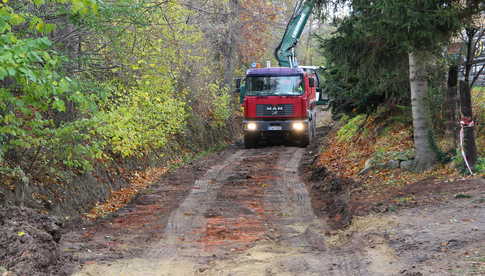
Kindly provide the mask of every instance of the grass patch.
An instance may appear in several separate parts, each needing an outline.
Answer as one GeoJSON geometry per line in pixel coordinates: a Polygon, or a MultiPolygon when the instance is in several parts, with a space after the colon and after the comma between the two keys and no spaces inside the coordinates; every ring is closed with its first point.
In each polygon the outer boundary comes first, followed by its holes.
{"type": "Polygon", "coordinates": [[[480,157],[479,159],[478,157],[477,163],[475,165],[475,172],[480,175],[485,175],[485,157],[480,157]]]}
{"type": "Polygon", "coordinates": [[[467,194],[456,194],[455,197],[457,199],[467,199],[472,198],[472,196],[467,194]]]}
{"type": "Polygon", "coordinates": [[[367,116],[362,114],[350,119],[342,128],[341,127],[337,133],[337,138],[339,142],[348,142],[352,140],[362,129],[362,127],[365,122],[367,118],[367,116]]]}
{"type": "Polygon", "coordinates": [[[415,201],[415,197],[413,195],[409,195],[411,196],[400,197],[395,200],[398,203],[407,203],[415,201]]]}

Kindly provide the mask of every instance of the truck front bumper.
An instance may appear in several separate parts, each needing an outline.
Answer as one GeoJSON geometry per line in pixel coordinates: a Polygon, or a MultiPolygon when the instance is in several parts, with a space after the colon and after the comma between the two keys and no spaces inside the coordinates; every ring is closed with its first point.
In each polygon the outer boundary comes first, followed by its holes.
{"type": "Polygon", "coordinates": [[[277,132],[286,133],[304,133],[308,129],[309,125],[309,120],[295,120],[273,121],[251,120],[244,120],[243,122],[244,130],[247,134],[252,132],[257,133],[279,133],[277,132]]]}

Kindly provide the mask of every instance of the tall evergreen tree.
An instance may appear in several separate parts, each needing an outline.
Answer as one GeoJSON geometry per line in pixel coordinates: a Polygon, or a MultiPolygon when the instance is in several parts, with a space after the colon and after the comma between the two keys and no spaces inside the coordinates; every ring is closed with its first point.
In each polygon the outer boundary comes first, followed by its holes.
{"type": "MultiPolygon", "coordinates": [[[[441,49],[442,44],[447,42],[453,34],[459,30],[463,21],[462,14],[463,9],[459,0],[421,0],[417,1],[399,0],[383,0],[379,1],[369,0],[351,0],[352,15],[359,18],[360,25],[367,32],[377,35],[386,43],[397,45],[408,53],[413,121],[415,149],[416,151],[415,168],[419,171],[430,168],[437,161],[437,155],[433,143],[432,131],[425,101],[428,90],[427,75],[426,68],[435,53],[441,49]]],[[[323,4],[331,2],[322,0],[323,4]]]]}

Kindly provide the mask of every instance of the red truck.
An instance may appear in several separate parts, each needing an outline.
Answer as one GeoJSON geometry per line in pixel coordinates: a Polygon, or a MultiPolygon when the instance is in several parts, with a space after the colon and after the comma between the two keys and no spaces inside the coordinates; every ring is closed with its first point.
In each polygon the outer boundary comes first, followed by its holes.
{"type": "Polygon", "coordinates": [[[298,0],[282,38],[275,51],[275,57],[280,67],[256,68],[248,70],[243,85],[240,79],[236,82],[236,91],[241,94],[241,100],[244,107],[244,143],[246,148],[254,147],[262,139],[269,139],[275,136],[282,136],[302,146],[308,145],[315,134],[316,126],[316,104],[326,104],[325,100],[321,99],[322,95],[319,84],[319,79],[316,72],[317,67],[298,66],[295,49],[303,32],[305,26],[316,4],[317,0],[298,0]]]}
{"type": "Polygon", "coordinates": [[[283,67],[271,67],[269,68],[254,68],[247,71],[244,84],[237,83],[237,89],[242,95],[244,111],[244,144],[246,148],[251,148],[257,145],[260,140],[264,139],[269,140],[274,137],[282,137],[301,146],[305,146],[309,144],[315,134],[316,126],[316,112],[317,98],[320,93],[318,76],[313,68],[307,67],[297,67],[293,68],[283,67]]]}

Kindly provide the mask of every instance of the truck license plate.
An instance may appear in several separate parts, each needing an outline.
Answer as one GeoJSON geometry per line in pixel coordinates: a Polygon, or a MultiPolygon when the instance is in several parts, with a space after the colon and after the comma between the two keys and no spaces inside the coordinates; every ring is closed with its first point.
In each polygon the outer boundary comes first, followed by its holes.
{"type": "Polygon", "coordinates": [[[270,126],[269,125],[268,130],[282,130],[282,126],[270,126]]]}

